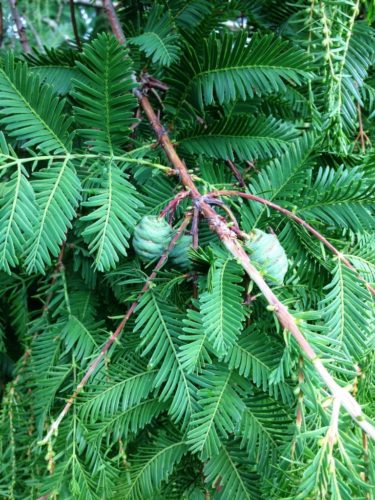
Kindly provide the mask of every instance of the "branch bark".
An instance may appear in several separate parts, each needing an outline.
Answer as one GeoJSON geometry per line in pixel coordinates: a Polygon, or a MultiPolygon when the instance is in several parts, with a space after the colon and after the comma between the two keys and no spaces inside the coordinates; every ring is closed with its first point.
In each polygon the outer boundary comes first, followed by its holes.
{"type": "Polygon", "coordinates": [[[105,11],[114,34],[121,44],[125,44],[126,40],[125,36],[115,10],[115,8],[111,0],[103,0],[103,7],[105,11]]]}
{"type": "Polygon", "coordinates": [[[16,5],[16,0],[7,0],[9,1],[9,5],[12,17],[16,26],[20,41],[24,52],[30,54],[31,50],[22,20],[16,5]]]}
{"type": "MultiPolygon", "coordinates": [[[[330,391],[333,397],[338,400],[348,413],[356,422],[371,438],[375,440],[375,427],[366,420],[360,405],[348,391],[339,386],[325,367],[299,329],[294,318],[283,304],[277,298],[258,271],[251,263],[249,257],[242,247],[235,234],[204,199],[198,190],[184,163],[177,153],[170,139],[166,130],[162,125],[149,100],[137,87],[134,92],[167,157],[179,175],[181,182],[190,193],[193,203],[207,220],[212,231],[216,233],[227,249],[238,261],[250,277],[256,284],[268,302],[272,307],[282,327],[290,332],[307,358],[311,361],[317,372],[330,391]]],[[[125,43],[125,37],[114,9],[110,12],[116,17],[108,17],[115,35],[121,43],[125,43]]],[[[111,4],[111,0],[105,0],[107,4],[111,4]]]]}

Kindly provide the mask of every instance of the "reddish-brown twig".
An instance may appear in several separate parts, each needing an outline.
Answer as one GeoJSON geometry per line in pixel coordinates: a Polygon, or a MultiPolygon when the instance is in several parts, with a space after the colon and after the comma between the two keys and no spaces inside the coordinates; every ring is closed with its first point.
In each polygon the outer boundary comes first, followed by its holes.
{"type": "Polygon", "coordinates": [[[13,19],[19,36],[20,42],[25,53],[30,53],[31,49],[28,40],[22,20],[16,5],[16,0],[8,0],[11,13],[13,19]]]}
{"type": "Polygon", "coordinates": [[[241,187],[246,187],[246,184],[243,177],[241,173],[235,164],[231,160],[227,160],[227,162],[231,169],[233,174],[241,187]]]}
{"type": "Polygon", "coordinates": [[[371,146],[371,142],[368,136],[364,130],[363,123],[361,108],[359,101],[357,104],[358,123],[359,127],[359,131],[357,136],[354,141],[356,144],[359,140],[361,147],[362,153],[366,153],[366,143],[370,144],[371,146]]]}
{"type": "Polygon", "coordinates": [[[51,426],[46,436],[39,444],[46,444],[57,430],[61,422],[70,409],[78,395],[86,385],[100,363],[102,361],[112,345],[121,334],[127,322],[135,310],[141,298],[149,289],[152,282],[156,277],[158,272],[166,261],[170,252],[174,247],[178,239],[183,233],[191,219],[191,214],[187,214],[183,222],[169,244],[168,248],[162,255],[137,298],[132,304],[113,334],[109,338],[97,357],[91,362],[86,372],[71,396],[66,403],[63,409],[51,426]]]}
{"type": "MultiPolygon", "coordinates": [[[[298,327],[295,319],[289,312],[286,306],[281,303],[267,284],[261,274],[251,263],[249,257],[238,240],[235,234],[210,205],[206,202],[197,188],[183,161],[179,156],[166,131],[154,110],[149,100],[137,87],[134,92],[167,157],[179,175],[180,181],[189,192],[194,203],[198,206],[201,213],[207,220],[212,231],[216,233],[227,249],[237,260],[258,287],[274,312],[283,328],[290,332],[305,355],[311,362],[315,369],[334,397],[346,410],[359,426],[375,440],[375,427],[365,419],[361,407],[350,393],[338,385],[317,355],[298,327]]],[[[115,35],[119,34],[118,41],[125,43],[125,37],[122,31],[119,19],[108,18],[115,35]]]]}
{"type": "Polygon", "coordinates": [[[126,40],[120,23],[117,16],[115,9],[111,0],[103,0],[103,7],[105,11],[114,34],[119,41],[120,43],[124,44],[126,40]]]}
{"type": "Polygon", "coordinates": [[[81,41],[79,35],[77,23],[76,21],[75,10],[74,0],[69,0],[70,14],[71,22],[74,35],[77,46],[80,51],[82,47],[81,41]]]}
{"type": "MultiPolygon", "coordinates": [[[[164,217],[165,216],[169,213],[169,215],[173,217],[173,215],[178,206],[184,198],[185,198],[190,194],[186,191],[181,191],[168,203],[160,213],[160,217],[164,217]]],[[[171,220],[168,221],[171,222],[171,220]]]]}
{"type": "Polygon", "coordinates": [[[257,202],[267,206],[287,216],[305,228],[327,247],[335,255],[342,261],[345,266],[355,273],[359,280],[363,282],[371,293],[375,296],[375,290],[357,271],[347,258],[319,232],[309,224],[291,211],[268,200],[252,194],[242,192],[227,190],[219,190],[209,194],[208,196],[228,196],[233,197],[237,196],[257,202]]]}

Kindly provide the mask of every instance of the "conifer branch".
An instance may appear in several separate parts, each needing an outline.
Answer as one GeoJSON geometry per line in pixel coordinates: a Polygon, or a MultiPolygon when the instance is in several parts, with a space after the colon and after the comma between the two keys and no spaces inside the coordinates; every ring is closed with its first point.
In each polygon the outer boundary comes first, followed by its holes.
{"type": "Polygon", "coordinates": [[[185,165],[177,153],[165,130],[153,109],[148,98],[137,90],[136,94],[145,113],[168,158],[178,173],[182,184],[189,190],[191,198],[208,222],[211,230],[215,232],[229,251],[238,261],[250,277],[256,284],[274,311],[281,325],[292,334],[303,352],[312,363],[316,370],[331,392],[333,397],[338,399],[349,414],[357,423],[366,432],[375,440],[375,427],[365,420],[361,407],[350,393],[338,385],[321,361],[298,327],[294,318],[287,309],[278,299],[267,284],[261,274],[251,263],[248,255],[244,250],[238,240],[236,235],[205,200],[198,190],[185,165]]]}
{"type": "MultiPolygon", "coordinates": [[[[179,175],[180,181],[190,193],[193,203],[207,220],[212,231],[216,233],[229,252],[235,257],[246,272],[258,287],[269,304],[273,309],[280,323],[284,329],[290,332],[306,356],[310,361],[330,391],[334,399],[338,400],[352,418],[375,441],[375,428],[370,422],[366,421],[360,405],[350,393],[338,385],[317,355],[298,327],[295,318],[291,315],[286,307],[282,304],[269,287],[260,273],[251,263],[249,257],[238,240],[236,235],[205,200],[197,188],[183,161],[179,156],[169,137],[168,133],[155,112],[147,96],[146,96],[137,87],[134,92],[160,144],[169,160],[179,175]]],[[[125,38],[120,24],[110,0],[105,2],[112,6],[111,16],[109,20],[114,32],[120,43],[125,43],[125,38]]]]}
{"type": "Polygon", "coordinates": [[[183,233],[191,219],[191,214],[187,213],[184,220],[175,234],[167,248],[160,258],[153,271],[148,278],[137,298],[131,305],[129,309],[119,324],[114,332],[107,341],[96,358],[92,361],[83,377],[77,386],[73,394],[68,400],[56,420],[54,421],[44,439],[37,444],[43,445],[48,443],[53,435],[58,429],[62,421],[70,409],[78,395],[83,389],[110,348],[120,335],[129,319],[134,312],[141,298],[149,289],[158,272],[163,266],[167,260],[169,254],[174,247],[177,241],[183,233]]]}

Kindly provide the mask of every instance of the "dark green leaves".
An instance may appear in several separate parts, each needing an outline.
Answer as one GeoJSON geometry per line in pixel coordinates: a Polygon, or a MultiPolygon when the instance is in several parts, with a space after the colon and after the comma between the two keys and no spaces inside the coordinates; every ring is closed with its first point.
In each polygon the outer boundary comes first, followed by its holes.
{"type": "Polygon", "coordinates": [[[57,153],[67,152],[71,147],[71,135],[68,131],[72,121],[64,112],[65,102],[57,97],[52,87],[41,83],[39,77],[29,72],[25,63],[14,63],[14,56],[10,53],[6,53],[0,72],[0,96],[1,106],[0,113],[3,117],[0,122],[4,125],[10,136],[22,141],[24,147],[36,147],[46,153],[52,152],[57,153]]]}
{"type": "Polygon", "coordinates": [[[121,492],[121,498],[131,500],[141,500],[145,498],[152,498],[161,486],[162,481],[167,480],[173,470],[174,466],[178,464],[187,451],[187,447],[183,439],[179,436],[170,432],[164,432],[159,434],[152,444],[146,445],[140,448],[138,454],[132,457],[132,465],[130,480],[125,485],[121,492]]]}
{"type": "Polygon", "coordinates": [[[372,208],[375,202],[375,190],[360,168],[347,169],[343,165],[336,170],[332,168],[321,168],[317,173],[315,182],[311,182],[305,193],[305,200],[304,205],[299,212],[304,218],[310,218],[315,217],[321,220],[328,225],[333,225],[344,228],[349,228],[355,231],[361,228],[363,230],[373,230],[375,226],[372,208]]]}
{"type": "Polygon", "coordinates": [[[179,45],[179,37],[174,28],[172,19],[169,12],[164,13],[164,8],[155,4],[150,13],[144,29],[144,33],[131,39],[131,43],[139,46],[141,50],[145,52],[147,56],[152,58],[152,62],[161,64],[163,66],[169,66],[178,59],[180,50],[179,45]]]}
{"type": "Polygon", "coordinates": [[[135,331],[140,332],[142,340],[141,346],[142,350],[142,355],[151,354],[149,365],[150,369],[158,366],[158,373],[154,382],[154,387],[161,388],[159,398],[163,401],[171,399],[169,412],[174,419],[178,421],[182,419],[186,421],[193,412],[194,396],[195,389],[191,381],[185,372],[178,353],[181,342],[179,336],[182,332],[182,315],[175,306],[161,299],[151,292],[147,292],[143,297],[137,309],[139,314],[136,322],[135,331]]]}
{"type": "Polygon", "coordinates": [[[243,289],[239,284],[242,280],[242,272],[241,268],[229,259],[222,262],[218,261],[212,273],[212,278],[211,289],[203,293],[200,298],[201,308],[201,312],[203,327],[209,340],[219,355],[225,355],[233,345],[241,330],[244,317],[243,311],[241,306],[243,289]]]}
{"type": "Polygon", "coordinates": [[[17,265],[25,247],[26,241],[31,237],[37,214],[34,192],[26,176],[21,164],[18,162],[17,169],[11,176],[9,181],[5,183],[4,187],[2,205],[0,209],[0,268],[10,273],[10,268],[17,265]]]}
{"type": "Polygon", "coordinates": [[[249,44],[247,39],[247,35],[245,31],[236,36],[226,34],[218,37],[212,36],[204,45],[204,52],[201,70],[194,79],[195,90],[205,104],[211,104],[217,100],[220,104],[235,100],[239,98],[243,100],[256,94],[277,92],[285,90],[285,81],[300,84],[308,75],[308,59],[303,51],[272,35],[260,36],[255,34],[249,44]]]}
{"type": "Polygon", "coordinates": [[[131,92],[135,85],[132,76],[132,66],[131,61],[127,56],[127,52],[113,36],[102,34],[90,44],[86,46],[81,63],[77,61],[77,66],[86,79],[74,81],[75,89],[73,94],[79,104],[75,109],[80,129],[80,133],[95,152],[106,154],[113,154],[115,150],[123,145],[129,133],[129,128],[135,121],[133,117],[133,111],[136,105],[136,101],[131,92]]]}
{"type": "Polygon", "coordinates": [[[236,426],[241,421],[241,415],[245,407],[243,401],[238,393],[239,387],[238,382],[240,382],[231,372],[224,367],[218,366],[203,372],[200,382],[203,387],[198,392],[198,403],[201,409],[193,415],[188,434],[188,443],[192,452],[197,453],[201,453],[202,459],[217,455],[220,451],[222,439],[226,439],[229,434],[233,433],[236,426]]]}
{"type": "Polygon", "coordinates": [[[307,77],[311,77],[309,70],[309,61],[304,51],[272,35],[254,35],[252,40],[248,43],[246,31],[242,31],[236,35],[225,33],[218,35],[212,35],[208,40],[204,40],[202,57],[191,48],[186,49],[179,65],[172,68],[171,83],[175,84],[171,94],[171,102],[177,108],[184,106],[184,102],[193,103],[199,108],[216,103],[222,104],[239,99],[244,100],[255,95],[284,91],[286,82],[294,84],[301,84],[307,77]]]}
{"type": "Polygon", "coordinates": [[[292,142],[298,137],[298,133],[294,127],[289,124],[269,117],[260,116],[256,118],[239,117],[220,120],[212,125],[201,126],[183,134],[178,143],[189,153],[201,154],[218,159],[235,159],[235,154],[239,160],[248,160],[262,158],[268,158],[285,152],[292,142]]]}
{"type": "Polygon", "coordinates": [[[89,245],[90,253],[94,255],[96,268],[101,271],[109,269],[116,266],[120,255],[125,255],[129,244],[130,233],[140,216],[139,211],[142,204],[138,199],[133,185],[126,180],[126,175],[112,162],[108,162],[101,176],[92,180],[95,186],[92,190],[93,194],[84,205],[95,210],[80,219],[86,223],[83,236],[89,245]]]}
{"type": "Polygon", "coordinates": [[[326,287],[327,293],[327,297],[321,302],[322,311],[328,331],[327,335],[334,340],[335,348],[352,357],[359,362],[363,359],[367,351],[370,347],[374,335],[373,331],[374,317],[370,294],[352,271],[347,268],[341,261],[337,261],[336,267],[334,271],[332,282],[326,287]]]}
{"type": "Polygon", "coordinates": [[[26,257],[25,264],[29,273],[36,272],[44,273],[45,265],[51,265],[51,253],[55,258],[58,254],[60,246],[65,239],[67,229],[71,227],[71,221],[75,214],[75,210],[80,199],[81,186],[78,178],[71,163],[67,160],[35,173],[33,177],[32,186],[36,194],[36,201],[39,213],[35,223],[35,229],[28,243],[28,253],[26,257]]]}

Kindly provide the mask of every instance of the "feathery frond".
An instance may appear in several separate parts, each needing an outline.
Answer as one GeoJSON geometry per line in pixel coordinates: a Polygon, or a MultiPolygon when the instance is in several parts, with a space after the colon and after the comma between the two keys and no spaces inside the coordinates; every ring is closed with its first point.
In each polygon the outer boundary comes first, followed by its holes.
{"type": "Polygon", "coordinates": [[[200,300],[202,323],[208,339],[212,344],[215,350],[220,355],[224,355],[228,352],[235,342],[241,330],[244,316],[241,310],[242,296],[243,289],[239,284],[242,280],[242,272],[241,268],[228,258],[226,261],[216,263],[212,273],[212,277],[211,290],[202,293],[200,300]]]}
{"type": "Polygon", "coordinates": [[[270,117],[260,117],[254,118],[240,117],[221,120],[211,126],[199,126],[181,136],[178,142],[188,153],[201,154],[214,158],[235,160],[235,155],[241,160],[250,160],[268,158],[281,154],[286,151],[298,136],[298,131],[286,123],[270,117]]]}
{"type": "Polygon", "coordinates": [[[126,51],[112,35],[102,34],[90,45],[86,46],[81,60],[76,63],[78,69],[85,76],[86,80],[75,80],[73,96],[77,99],[79,106],[74,108],[79,126],[79,133],[87,140],[87,145],[92,147],[93,151],[103,154],[113,155],[117,148],[121,147],[129,134],[129,127],[134,123],[133,114],[136,102],[131,92],[135,85],[132,79],[132,66],[126,51]]]}
{"type": "Polygon", "coordinates": [[[55,93],[52,87],[41,83],[39,77],[29,71],[26,64],[19,62],[15,63],[13,54],[9,52],[5,56],[0,71],[0,96],[1,102],[0,115],[4,115],[0,121],[5,127],[10,136],[22,141],[24,148],[35,146],[44,152],[62,153],[70,150],[72,137],[69,130],[72,120],[63,113],[65,103],[55,93]]]}
{"type": "Polygon", "coordinates": [[[93,194],[83,205],[94,210],[80,219],[85,223],[82,235],[87,243],[91,254],[95,255],[95,266],[99,271],[108,270],[116,266],[120,255],[127,255],[126,250],[129,246],[130,232],[134,227],[139,218],[139,210],[142,204],[136,195],[133,185],[128,182],[126,174],[112,161],[108,161],[106,166],[101,167],[101,175],[91,180],[94,186],[91,190],[93,194]]]}
{"type": "Polygon", "coordinates": [[[179,335],[182,331],[182,316],[176,307],[162,300],[153,293],[149,292],[143,296],[137,309],[138,315],[135,327],[135,332],[140,332],[142,355],[144,356],[150,353],[151,357],[148,363],[150,369],[158,366],[158,372],[154,382],[154,387],[162,389],[159,396],[162,401],[172,398],[169,412],[175,421],[187,420],[194,411],[194,387],[182,365],[178,353],[181,342],[179,335]]]}
{"type": "Polygon", "coordinates": [[[165,9],[155,3],[150,12],[142,34],[131,39],[129,42],[139,46],[141,50],[145,52],[147,56],[151,58],[153,63],[159,63],[163,66],[169,66],[178,60],[180,51],[179,46],[179,37],[173,26],[173,21],[169,12],[165,12],[165,9]]]}
{"type": "Polygon", "coordinates": [[[27,253],[25,261],[25,265],[28,273],[36,272],[44,273],[46,265],[51,265],[51,256],[56,257],[59,252],[59,248],[66,236],[66,231],[71,227],[71,221],[76,214],[76,209],[80,199],[81,185],[72,165],[68,158],[64,162],[55,164],[34,174],[31,184],[34,191],[39,214],[36,220],[34,232],[27,242],[27,253]]]}

